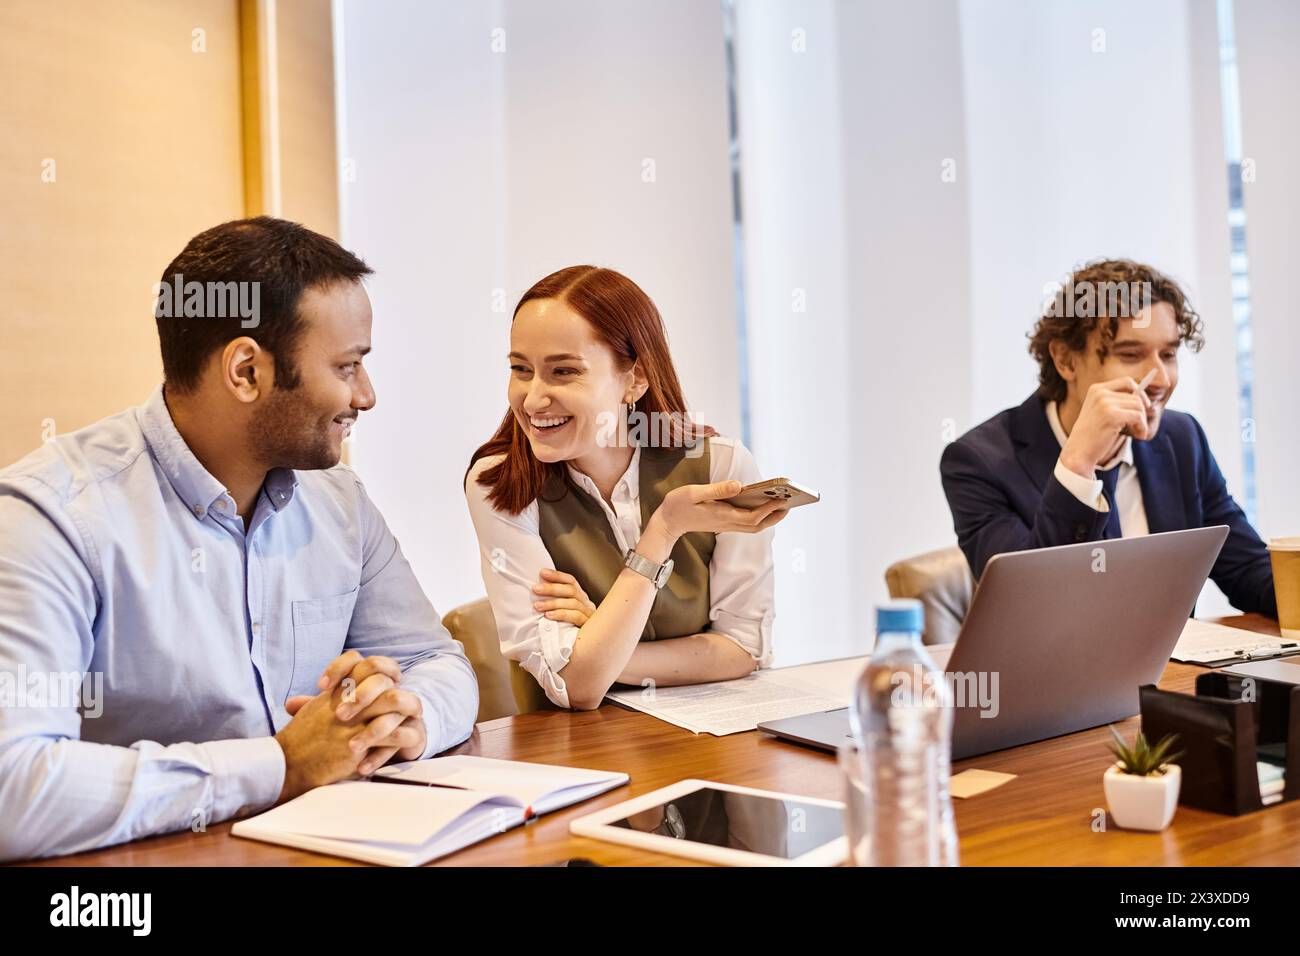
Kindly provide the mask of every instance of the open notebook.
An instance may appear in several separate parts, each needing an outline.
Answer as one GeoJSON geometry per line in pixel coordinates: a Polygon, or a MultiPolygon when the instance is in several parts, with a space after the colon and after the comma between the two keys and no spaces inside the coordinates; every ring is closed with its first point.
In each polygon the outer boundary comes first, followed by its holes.
{"type": "Polygon", "coordinates": [[[423,864],[526,822],[530,818],[574,804],[629,782],[626,774],[458,755],[382,767],[370,781],[347,781],[316,789],[261,814],[234,824],[233,835],[385,865],[410,866],[423,864]]]}

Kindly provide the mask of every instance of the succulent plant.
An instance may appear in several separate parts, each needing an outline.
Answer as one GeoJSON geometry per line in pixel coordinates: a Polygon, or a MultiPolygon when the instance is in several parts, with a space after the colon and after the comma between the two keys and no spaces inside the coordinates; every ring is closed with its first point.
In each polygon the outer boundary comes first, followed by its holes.
{"type": "Polygon", "coordinates": [[[1121,772],[1132,775],[1143,776],[1159,775],[1164,773],[1166,766],[1182,756],[1182,752],[1173,753],[1169,752],[1178,739],[1178,734],[1168,734],[1153,746],[1149,746],[1144,734],[1139,732],[1132,747],[1128,745],[1114,727],[1109,726],[1114,741],[1109,745],[1112,752],[1120,763],[1121,772]]]}

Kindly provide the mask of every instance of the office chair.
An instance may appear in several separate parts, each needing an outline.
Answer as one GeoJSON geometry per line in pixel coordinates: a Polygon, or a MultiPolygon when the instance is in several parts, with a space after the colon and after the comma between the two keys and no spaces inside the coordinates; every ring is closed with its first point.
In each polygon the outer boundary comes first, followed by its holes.
{"type": "Polygon", "coordinates": [[[497,629],[488,599],[482,598],[455,608],[444,616],[443,622],[454,638],[462,643],[478,680],[480,699],[476,722],[531,712],[540,709],[553,707],[534,678],[516,662],[508,659],[501,654],[497,629]]]}
{"type": "Polygon", "coordinates": [[[894,563],[886,570],[885,577],[890,595],[895,598],[914,598],[921,601],[925,609],[925,630],[923,641],[926,645],[951,643],[955,641],[972,599],[974,580],[964,554],[959,547],[954,546],[911,557],[894,563]]]}

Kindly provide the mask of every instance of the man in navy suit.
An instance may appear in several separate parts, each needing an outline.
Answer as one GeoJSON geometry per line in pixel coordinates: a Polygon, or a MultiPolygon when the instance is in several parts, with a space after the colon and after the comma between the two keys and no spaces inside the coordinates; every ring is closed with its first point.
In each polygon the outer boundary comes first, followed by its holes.
{"type": "Polygon", "coordinates": [[[1210,576],[1238,610],[1277,616],[1271,566],[1266,547],[1228,491],[1201,426],[1192,416],[1165,408],[1178,381],[1178,353],[1183,344],[1197,352],[1203,344],[1200,320],[1176,283],[1150,267],[1122,259],[1094,262],[1074,274],[1036,325],[1028,348],[1040,365],[1039,389],[1019,406],[1004,411],[971,430],[943,451],[940,472],[960,545],[977,579],[993,554],[1223,524],[1231,529],[1210,576]]]}

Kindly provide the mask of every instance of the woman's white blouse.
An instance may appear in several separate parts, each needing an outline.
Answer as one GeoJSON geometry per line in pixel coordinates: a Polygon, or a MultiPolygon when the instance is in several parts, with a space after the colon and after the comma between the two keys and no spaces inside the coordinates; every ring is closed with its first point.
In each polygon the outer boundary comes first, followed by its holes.
{"type": "MultiPolygon", "coordinates": [[[[477,483],[477,476],[503,459],[503,455],[477,461],[466,480],[466,497],[480,547],[482,574],[498,630],[502,653],[531,672],[553,704],[568,708],[567,687],[561,673],[568,662],[579,630],[574,624],[548,620],[532,606],[537,597],[530,588],[541,581],[540,570],[555,567],[540,535],[537,502],[515,516],[495,509],[487,499],[489,489],[477,483]]],[[[772,554],[772,528],[758,534],[718,533],[710,567],[710,632],[720,633],[743,647],[762,668],[770,664],[774,581],[772,554]]],[[[635,548],[642,530],[639,491],[639,447],[612,495],[613,509],[605,502],[592,480],[572,467],[568,470],[577,487],[594,499],[605,514],[620,550],[635,548]]],[[[752,455],[738,440],[717,437],[710,439],[710,482],[736,479],[747,485],[762,480],[752,455]]]]}

